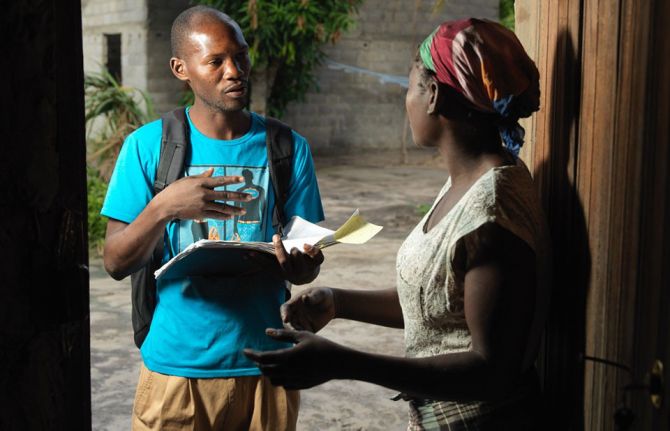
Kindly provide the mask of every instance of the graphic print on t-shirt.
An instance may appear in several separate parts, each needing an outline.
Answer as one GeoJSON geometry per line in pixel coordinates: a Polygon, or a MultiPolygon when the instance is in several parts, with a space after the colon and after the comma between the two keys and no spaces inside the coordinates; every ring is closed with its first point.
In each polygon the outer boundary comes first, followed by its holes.
{"type": "Polygon", "coordinates": [[[206,219],[202,220],[179,220],[179,253],[194,242],[203,239],[237,241],[265,241],[265,219],[267,200],[267,187],[269,179],[267,166],[258,167],[246,166],[223,166],[219,165],[209,166],[198,165],[186,168],[186,176],[198,175],[211,168],[215,169],[212,176],[240,176],[244,178],[244,182],[216,188],[217,191],[229,191],[246,193],[252,195],[252,200],[243,202],[226,201],[227,204],[244,208],[246,213],[229,220],[206,219]]]}

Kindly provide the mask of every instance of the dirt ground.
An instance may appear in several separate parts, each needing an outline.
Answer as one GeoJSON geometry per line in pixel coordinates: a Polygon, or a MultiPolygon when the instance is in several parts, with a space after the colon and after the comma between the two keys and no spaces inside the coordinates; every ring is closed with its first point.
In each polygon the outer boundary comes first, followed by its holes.
{"type": "MultiPolygon", "coordinates": [[[[325,227],[336,228],[358,207],[369,222],[385,226],[382,232],[367,244],[355,246],[341,244],[324,250],[326,260],[314,285],[359,289],[376,289],[395,286],[395,255],[404,238],[420,219],[419,206],[431,203],[447,176],[434,154],[427,151],[412,150],[408,155],[407,163],[403,163],[399,152],[381,152],[334,157],[316,157],[315,162],[326,216],[325,227]]],[[[139,353],[133,344],[130,320],[130,292],[129,279],[118,283],[105,275],[98,258],[91,261],[91,358],[93,417],[93,430],[129,430],[129,420],[140,361],[139,353]]],[[[297,430],[405,430],[407,421],[407,404],[402,401],[391,401],[394,391],[362,382],[346,381],[334,381],[303,392],[297,430]]],[[[384,328],[350,321],[334,320],[320,334],[332,340],[366,351],[403,356],[403,330],[384,328]]],[[[309,286],[294,287],[296,293],[309,286]]]]}

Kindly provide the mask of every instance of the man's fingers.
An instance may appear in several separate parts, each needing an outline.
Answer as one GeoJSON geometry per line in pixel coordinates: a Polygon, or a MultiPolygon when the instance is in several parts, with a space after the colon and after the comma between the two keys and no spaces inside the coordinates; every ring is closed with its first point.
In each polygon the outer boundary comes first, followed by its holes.
{"type": "Polygon", "coordinates": [[[214,176],[216,177],[207,178],[203,180],[203,185],[209,188],[213,188],[227,185],[241,183],[245,181],[244,177],[238,176],[214,176]]]}
{"type": "Polygon", "coordinates": [[[230,216],[242,215],[246,213],[246,210],[243,208],[221,203],[215,202],[209,202],[205,204],[204,209],[206,211],[218,212],[223,214],[232,215],[230,216]]]}
{"type": "Polygon", "coordinates": [[[228,220],[233,218],[235,216],[231,214],[227,214],[216,211],[204,210],[203,215],[198,221],[202,222],[206,219],[228,220]]]}
{"type": "MultiPolygon", "coordinates": [[[[319,248],[309,244],[304,244],[303,247],[304,253],[308,255],[313,258],[320,254],[322,255],[322,253],[320,249],[319,248]]],[[[323,260],[323,255],[322,258],[323,260]]]]}
{"type": "Polygon", "coordinates": [[[215,168],[209,168],[198,175],[194,175],[191,177],[210,177],[213,175],[214,169],[215,168]]]}
{"type": "Polygon", "coordinates": [[[290,273],[291,267],[291,261],[284,247],[281,237],[277,233],[272,237],[275,250],[275,254],[278,262],[281,267],[286,273],[290,273]]]}
{"type": "Polygon", "coordinates": [[[212,190],[205,194],[205,199],[212,201],[232,201],[247,202],[253,199],[251,195],[247,193],[234,192],[226,191],[218,191],[212,190]]]}

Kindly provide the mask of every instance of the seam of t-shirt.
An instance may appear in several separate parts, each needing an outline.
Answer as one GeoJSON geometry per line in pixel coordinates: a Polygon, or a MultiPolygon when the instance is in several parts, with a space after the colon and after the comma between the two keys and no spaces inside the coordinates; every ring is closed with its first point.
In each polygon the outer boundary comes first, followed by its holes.
{"type": "Polygon", "coordinates": [[[136,218],[136,216],[132,216],[131,214],[122,212],[118,212],[113,208],[106,207],[101,210],[101,215],[105,216],[105,217],[121,221],[128,224],[132,223],[136,218]]]}

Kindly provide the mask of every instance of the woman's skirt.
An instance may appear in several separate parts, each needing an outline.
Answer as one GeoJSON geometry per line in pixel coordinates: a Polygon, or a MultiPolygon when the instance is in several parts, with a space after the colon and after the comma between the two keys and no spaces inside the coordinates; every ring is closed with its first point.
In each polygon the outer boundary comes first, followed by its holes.
{"type": "Polygon", "coordinates": [[[440,401],[413,399],[409,402],[409,418],[408,431],[470,431],[511,430],[526,431],[543,429],[539,423],[541,416],[540,412],[542,407],[539,385],[535,383],[521,388],[503,399],[495,402],[472,401],[468,402],[440,401]]]}

